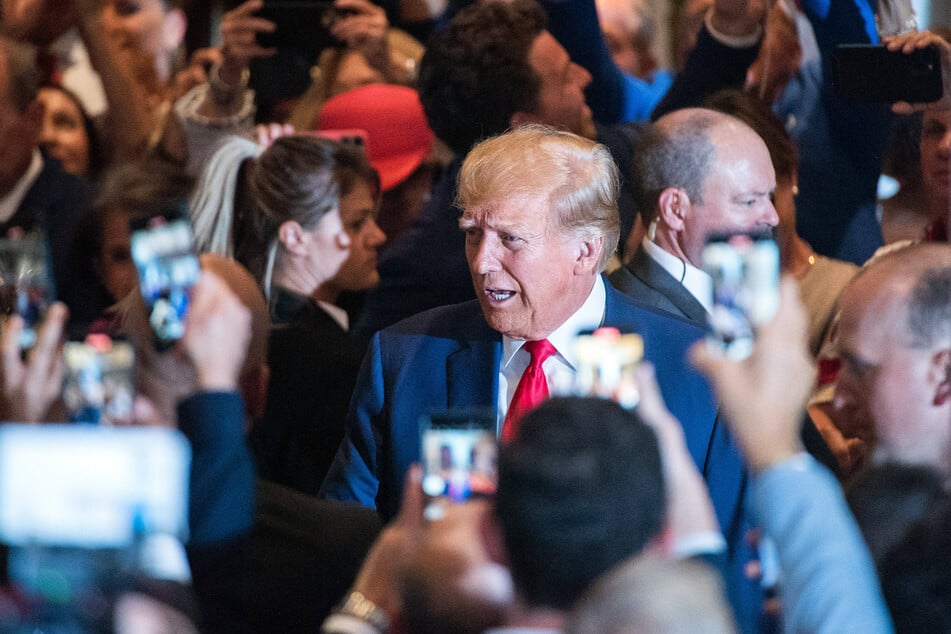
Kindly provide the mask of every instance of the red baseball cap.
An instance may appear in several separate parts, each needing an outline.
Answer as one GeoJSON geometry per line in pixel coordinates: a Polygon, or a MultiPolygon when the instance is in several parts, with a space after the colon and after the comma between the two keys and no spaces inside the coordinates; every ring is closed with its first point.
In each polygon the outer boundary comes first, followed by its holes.
{"type": "Polygon", "coordinates": [[[369,162],[379,173],[382,190],[387,191],[400,184],[419,167],[433,146],[435,135],[428,125],[417,92],[411,88],[386,84],[374,84],[356,88],[336,96],[325,102],[317,117],[317,130],[357,129],[366,131],[366,151],[369,162]]]}

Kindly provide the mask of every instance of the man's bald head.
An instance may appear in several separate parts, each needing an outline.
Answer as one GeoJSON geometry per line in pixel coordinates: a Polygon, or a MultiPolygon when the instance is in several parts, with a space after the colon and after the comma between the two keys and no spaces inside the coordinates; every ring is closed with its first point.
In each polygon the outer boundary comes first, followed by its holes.
{"type": "Polygon", "coordinates": [[[840,299],[840,316],[835,342],[843,365],[836,384],[834,404],[841,413],[853,421],[867,420],[878,440],[878,454],[888,459],[934,467],[951,476],[951,312],[951,245],[921,244],[885,255],[859,274],[844,291],[840,299]]]}

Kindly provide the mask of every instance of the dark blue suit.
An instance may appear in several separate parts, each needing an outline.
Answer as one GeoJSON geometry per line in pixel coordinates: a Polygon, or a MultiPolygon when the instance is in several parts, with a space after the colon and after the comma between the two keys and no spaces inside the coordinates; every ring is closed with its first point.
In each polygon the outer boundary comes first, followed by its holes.
{"type": "MultiPolygon", "coordinates": [[[[358,379],[347,422],[347,434],[320,492],[326,498],[355,502],[377,509],[385,520],[398,512],[404,475],[410,464],[420,459],[418,420],[425,411],[459,407],[496,407],[502,336],[486,324],[477,300],[427,311],[377,333],[372,339],[358,379]]],[[[604,324],[640,334],[644,338],[645,358],[655,365],[657,378],[669,409],[683,424],[690,453],[707,482],[729,549],[731,578],[737,581],[750,554],[744,545],[743,534],[748,527],[743,507],[747,478],[740,457],[718,416],[715,402],[706,380],[688,365],[685,356],[688,347],[704,334],[702,330],[686,321],[655,311],[626,297],[606,284],[607,295],[604,324]]],[[[758,594],[744,587],[745,603],[758,601],[758,594]]]]}

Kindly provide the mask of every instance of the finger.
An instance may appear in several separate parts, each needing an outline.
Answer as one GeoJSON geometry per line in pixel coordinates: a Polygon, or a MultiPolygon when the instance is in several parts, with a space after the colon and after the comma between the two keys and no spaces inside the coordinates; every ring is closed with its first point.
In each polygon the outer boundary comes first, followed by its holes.
{"type": "Polygon", "coordinates": [[[2,365],[4,388],[6,392],[21,380],[23,369],[20,346],[20,340],[24,325],[23,319],[17,315],[12,315],[5,320],[0,331],[0,345],[2,356],[2,365]]]}
{"type": "Polygon", "coordinates": [[[422,534],[425,529],[424,510],[425,501],[422,490],[422,466],[418,463],[414,463],[409,468],[404,479],[402,504],[397,518],[396,523],[406,529],[412,535],[417,536],[422,534]]]}
{"type": "Polygon", "coordinates": [[[633,371],[640,395],[640,401],[638,405],[638,409],[645,421],[656,420],[659,415],[668,413],[658,386],[654,366],[648,362],[641,362],[633,371]]]}
{"type": "Polygon", "coordinates": [[[65,305],[59,302],[54,302],[48,310],[44,322],[37,334],[37,339],[29,355],[29,361],[27,371],[27,380],[44,381],[48,380],[48,376],[58,356],[64,328],[68,314],[68,310],[65,305]]]}
{"type": "Polygon", "coordinates": [[[263,0],[249,0],[225,14],[224,18],[227,19],[229,16],[234,17],[250,15],[260,10],[264,5],[263,0]]]}

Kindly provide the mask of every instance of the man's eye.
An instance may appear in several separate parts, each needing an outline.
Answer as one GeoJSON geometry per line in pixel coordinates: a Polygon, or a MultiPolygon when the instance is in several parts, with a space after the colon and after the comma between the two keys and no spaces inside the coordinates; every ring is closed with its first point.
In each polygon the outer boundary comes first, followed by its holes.
{"type": "Polygon", "coordinates": [[[519,237],[509,234],[500,234],[500,238],[503,242],[512,243],[519,241],[520,239],[519,237]]]}

